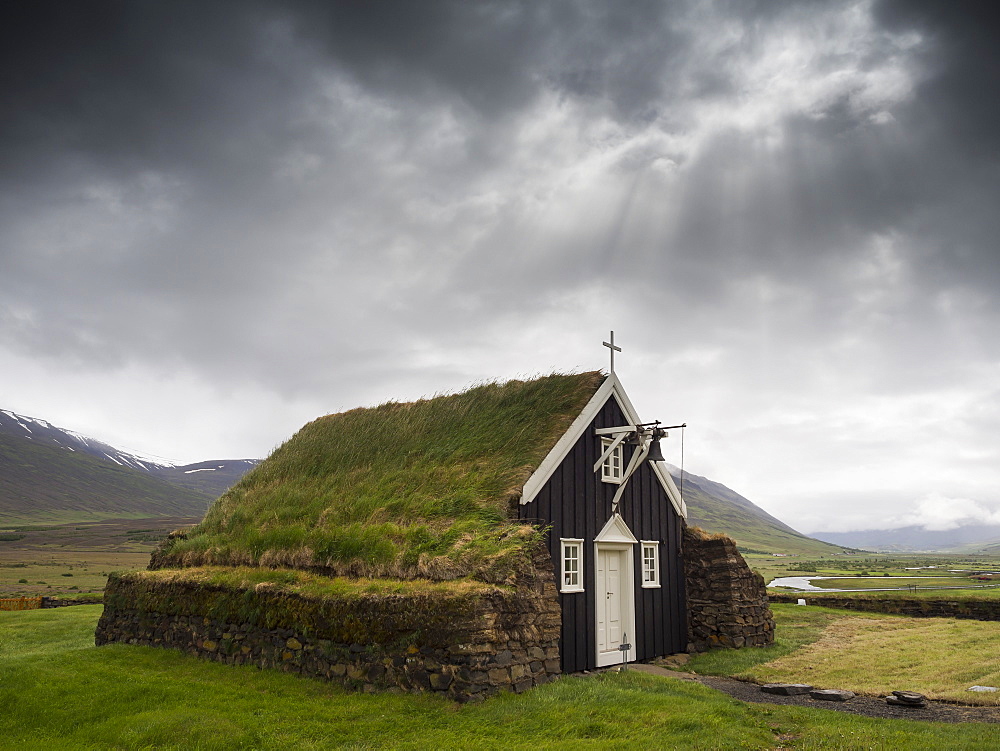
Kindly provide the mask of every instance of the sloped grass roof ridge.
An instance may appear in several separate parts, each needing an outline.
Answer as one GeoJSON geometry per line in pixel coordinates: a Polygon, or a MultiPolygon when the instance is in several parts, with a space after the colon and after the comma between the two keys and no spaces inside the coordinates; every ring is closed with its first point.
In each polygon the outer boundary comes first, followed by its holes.
{"type": "Polygon", "coordinates": [[[404,403],[390,402],[321,417],[307,424],[212,505],[204,521],[185,536],[171,539],[157,555],[152,566],[251,565],[304,569],[336,575],[453,579],[471,575],[488,582],[507,582],[529,563],[530,551],[541,533],[517,522],[514,510],[522,486],[599,388],[605,377],[600,371],[575,374],[554,374],[531,380],[485,383],[459,393],[404,403]]]}

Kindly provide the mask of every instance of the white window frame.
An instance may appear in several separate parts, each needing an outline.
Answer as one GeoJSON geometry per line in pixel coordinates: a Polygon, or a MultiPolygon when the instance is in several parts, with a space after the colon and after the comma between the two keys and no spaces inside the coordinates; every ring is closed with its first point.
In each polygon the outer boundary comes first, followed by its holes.
{"type": "MultiPolygon", "coordinates": [[[[601,466],[601,481],[608,483],[621,484],[624,476],[624,442],[619,442],[615,448],[605,459],[601,466]]],[[[609,448],[613,441],[613,437],[601,437],[601,451],[602,455],[609,448]]]]}
{"type": "Polygon", "coordinates": [[[641,588],[657,588],[661,587],[660,578],[660,558],[659,553],[660,541],[641,540],[642,579],[641,588]],[[652,551],[652,556],[648,559],[646,553],[647,549],[652,551]],[[648,565],[651,560],[652,566],[648,565]]]}
{"type": "Polygon", "coordinates": [[[561,545],[560,552],[560,592],[567,593],[584,592],[584,540],[579,538],[560,538],[561,545]],[[567,548],[575,547],[576,557],[567,557],[567,548]],[[575,581],[567,582],[567,574],[575,574],[575,581]],[[570,561],[575,561],[575,571],[566,565],[570,561]]]}

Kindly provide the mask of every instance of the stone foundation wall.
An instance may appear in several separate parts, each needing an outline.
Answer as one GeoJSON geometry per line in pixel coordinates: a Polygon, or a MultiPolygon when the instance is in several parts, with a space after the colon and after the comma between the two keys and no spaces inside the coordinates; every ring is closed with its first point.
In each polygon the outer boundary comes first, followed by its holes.
{"type": "Polygon", "coordinates": [[[98,645],[115,642],[172,648],[227,664],[248,664],[322,678],[362,691],[391,690],[440,692],[458,701],[476,701],[506,689],[518,692],[549,681],[561,671],[558,644],[561,621],[552,568],[547,566],[512,590],[494,588],[484,593],[421,598],[407,595],[355,597],[349,601],[311,600],[265,588],[237,591],[175,581],[163,586],[137,572],[110,576],[106,591],[104,612],[94,638],[98,645]],[[232,615],[236,606],[253,615],[236,620],[232,615]]]}
{"type": "Polygon", "coordinates": [[[795,603],[801,598],[806,600],[807,604],[825,607],[904,615],[914,617],[944,617],[990,621],[1000,621],[1000,600],[971,601],[898,597],[892,598],[865,599],[857,597],[822,595],[807,592],[796,594],[774,594],[770,596],[772,602],[795,603]]]}
{"type": "Polygon", "coordinates": [[[736,648],[747,646],[765,646],[774,642],[774,623],[763,578],[751,571],[737,550],[735,542],[728,537],[708,535],[698,528],[685,528],[683,536],[683,554],[686,582],[689,651],[701,651],[720,646],[736,648]]]}

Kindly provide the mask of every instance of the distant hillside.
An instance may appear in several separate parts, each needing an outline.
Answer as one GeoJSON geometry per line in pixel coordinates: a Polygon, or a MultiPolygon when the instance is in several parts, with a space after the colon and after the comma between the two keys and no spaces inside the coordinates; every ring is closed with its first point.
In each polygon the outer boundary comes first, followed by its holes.
{"type": "MultiPolygon", "coordinates": [[[[758,507],[747,499],[724,485],[685,471],[683,482],[683,495],[688,508],[688,523],[710,532],[728,534],[742,547],[769,553],[792,553],[826,555],[842,552],[843,547],[805,536],[758,507]]],[[[667,465],[677,485],[681,486],[680,469],[671,465],[667,465]]]]}
{"type": "Polygon", "coordinates": [[[254,460],[209,461],[176,467],[124,452],[97,440],[57,427],[46,421],[0,410],[0,524],[64,523],[109,518],[146,518],[160,516],[202,517],[209,504],[258,462],[254,460]]]}
{"type": "Polygon", "coordinates": [[[257,460],[214,460],[179,466],[162,466],[148,470],[151,475],[176,485],[209,495],[213,499],[219,496],[238,481],[248,471],[261,462],[257,460]]]}
{"type": "Polygon", "coordinates": [[[23,438],[37,445],[43,445],[62,449],[71,452],[83,453],[122,466],[140,470],[147,470],[165,465],[121,451],[109,445],[66,429],[59,428],[44,420],[24,416],[5,410],[0,410],[0,435],[23,438]]]}
{"type": "Polygon", "coordinates": [[[980,551],[984,555],[996,556],[1000,556],[1000,540],[983,546],[980,551]]]}
{"type": "MultiPolygon", "coordinates": [[[[114,517],[203,516],[211,502],[260,462],[256,460],[215,460],[175,467],[123,452],[107,444],[55,426],[43,420],[0,410],[0,523],[9,524],[72,522],[114,517]]],[[[747,549],[779,553],[830,554],[842,550],[840,546],[804,536],[724,485],[686,472],[683,487],[691,524],[709,531],[726,533],[747,549]]],[[[681,485],[679,469],[669,466],[677,484],[681,485]]]]}
{"type": "Polygon", "coordinates": [[[202,516],[212,499],[209,495],[173,485],[143,471],[119,465],[90,455],[0,434],[0,523],[68,522],[120,517],[202,516]]]}
{"type": "Polygon", "coordinates": [[[850,545],[868,550],[884,552],[928,552],[995,553],[1000,547],[1000,525],[975,524],[962,526],[947,530],[928,530],[920,526],[909,526],[885,530],[865,530],[839,533],[833,532],[815,533],[820,537],[835,544],[850,545]]]}

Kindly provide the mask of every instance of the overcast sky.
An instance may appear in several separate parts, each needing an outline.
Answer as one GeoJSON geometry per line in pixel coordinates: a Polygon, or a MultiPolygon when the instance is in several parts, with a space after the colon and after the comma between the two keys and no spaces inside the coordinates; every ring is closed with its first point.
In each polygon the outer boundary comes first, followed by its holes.
{"type": "MultiPolygon", "coordinates": [[[[348,408],[454,391],[483,380],[608,367],[608,331],[622,348],[615,367],[643,418],[686,423],[685,468],[724,483],[803,532],[1000,520],[1000,53],[991,21],[966,2],[891,2],[253,2],[33,2],[7,9],[0,42],[0,407],[51,421],[126,449],[179,462],[265,456],[309,419],[348,408]]],[[[668,460],[680,465],[679,431],[664,446],[668,460]]]]}

